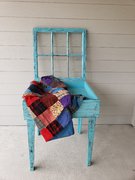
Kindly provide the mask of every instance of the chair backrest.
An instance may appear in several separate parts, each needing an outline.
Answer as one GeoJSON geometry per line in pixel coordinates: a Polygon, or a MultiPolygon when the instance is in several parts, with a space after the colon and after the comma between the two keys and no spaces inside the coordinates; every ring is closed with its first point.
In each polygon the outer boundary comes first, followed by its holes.
{"type": "Polygon", "coordinates": [[[33,28],[33,38],[34,54],[33,52],[34,58],[34,78],[35,80],[39,80],[38,65],[38,60],[39,56],[46,56],[50,57],[51,63],[51,74],[54,75],[54,62],[55,56],[65,56],[67,59],[68,77],[70,77],[70,72],[69,65],[70,57],[80,57],[81,59],[81,77],[84,81],[86,78],[86,29],[78,28],[43,28],[35,27],[37,28],[33,28]],[[51,50],[49,54],[43,53],[44,54],[39,54],[38,51],[38,34],[40,33],[50,33],[50,48],[51,50]],[[66,35],[66,53],[61,54],[59,53],[54,53],[54,37],[56,33],[61,33],[61,34],[65,33],[66,35]],[[69,48],[69,38],[71,33],[81,33],[81,52],[79,53],[70,53],[69,48]]]}

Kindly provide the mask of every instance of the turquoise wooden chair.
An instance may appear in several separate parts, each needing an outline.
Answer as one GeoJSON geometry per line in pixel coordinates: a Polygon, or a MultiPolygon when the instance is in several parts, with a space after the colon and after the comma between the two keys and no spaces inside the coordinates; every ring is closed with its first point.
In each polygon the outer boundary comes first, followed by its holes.
{"type": "MultiPolygon", "coordinates": [[[[33,42],[34,50],[34,79],[38,81],[40,80],[38,70],[38,57],[40,56],[47,57],[47,56],[51,58],[51,72],[54,76],[54,64],[55,56],[62,56],[67,57],[68,65],[68,74],[66,78],[61,78],[61,80],[65,82],[65,83],[68,87],[70,92],[73,94],[81,94],[85,96],[86,98],[83,102],[78,111],[77,111],[73,114],[73,118],[77,118],[78,120],[78,132],[80,135],[82,128],[82,122],[83,118],[87,118],[88,120],[88,135],[87,156],[87,166],[91,165],[92,156],[92,152],[94,136],[95,126],[97,117],[99,116],[100,102],[99,98],[96,95],[92,89],[86,81],[86,33],[87,35],[86,29],[76,28],[34,28],[33,31],[33,36],[34,44],[33,42]],[[50,39],[51,53],[49,54],[39,54],[38,51],[38,35],[41,33],[50,33],[50,39]],[[66,37],[66,49],[67,49],[65,54],[55,54],[54,51],[54,36],[58,33],[65,33],[66,37]],[[82,62],[82,70],[81,77],[77,77],[77,78],[70,77],[70,68],[69,70],[70,57],[80,57],[80,58],[82,62]],[[70,34],[74,34],[76,33],[80,33],[81,35],[81,52],[76,54],[74,53],[70,53],[69,46],[69,41],[70,34]]],[[[35,123],[31,116],[30,115],[27,109],[26,103],[23,100],[23,106],[24,118],[27,122],[28,136],[29,154],[30,166],[30,170],[34,170],[34,155],[35,127],[35,123]]]]}

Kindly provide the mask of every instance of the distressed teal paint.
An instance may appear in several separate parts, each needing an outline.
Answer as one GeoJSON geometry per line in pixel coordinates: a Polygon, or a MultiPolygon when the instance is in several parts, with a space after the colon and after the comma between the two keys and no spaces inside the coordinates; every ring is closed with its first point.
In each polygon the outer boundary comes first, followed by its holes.
{"type": "Polygon", "coordinates": [[[67,61],[68,67],[68,79],[69,77],[70,72],[69,63],[69,32],[67,32],[66,35],[66,41],[67,55],[67,60],[68,62],[67,61]]]}
{"type": "Polygon", "coordinates": [[[27,122],[28,139],[28,143],[29,155],[29,162],[30,166],[28,167],[30,167],[30,171],[33,171],[34,169],[34,152],[35,136],[35,123],[33,119],[31,117],[31,115],[30,115],[26,104],[25,101],[23,101],[22,106],[23,106],[24,120],[28,121],[27,122]]]}
{"type": "Polygon", "coordinates": [[[81,134],[82,128],[82,118],[78,118],[78,133],[81,134]]]}
{"type": "Polygon", "coordinates": [[[87,163],[86,161],[88,167],[89,166],[91,165],[92,155],[93,145],[94,139],[95,127],[96,121],[96,117],[93,116],[89,118],[88,123],[88,145],[87,149],[88,147],[87,152],[87,163]]]}
{"type": "Polygon", "coordinates": [[[68,61],[68,78],[70,73],[69,62],[69,57],[82,57],[82,77],[85,81],[86,77],[86,30],[81,28],[35,28],[33,29],[34,39],[34,50],[35,68],[35,72],[37,75],[35,75],[37,79],[38,74],[38,56],[50,56],[51,58],[51,72],[53,76],[54,74],[54,56],[66,56],[68,61]],[[50,33],[51,35],[51,54],[38,54],[37,51],[37,34],[40,33],[50,33]],[[54,44],[53,37],[54,33],[66,33],[66,39],[67,53],[65,54],[54,54],[53,50],[54,44]],[[73,53],[69,53],[69,33],[81,33],[82,35],[82,52],[79,54],[73,53]]]}
{"type": "Polygon", "coordinates": [[[34,150],[35,136],[35,124],[34,120],[27,120],[27,124],[28,134],[28,138],[29,152],[30,166],[30,170],[33,171],[34,169],[34,150]]]}
{"type": "Polygon", "coordinates": [[[55,32],[62,33],[67,33],[65,32],[74,33],[81,33],[86,31],[86,29],[80,28],[46,28],[48,27],[44,28],[36,27],[32,29],[34,30],[32,31],[37,32],[43,32],[41,33],[46,32],[52,32],[57,33],[55,32]]]}
{"type": "Polygon", "coordinates": [[[53,76],[54,74],[54,56],[53,51],[54,43],[53,32],[51,32],[51,72],[53,76]]]}
{"type": "Polygon", "coordinates": [[[82,34],[82,76],[83,80],[86,80],[86,30],[84,30],[84,32],[82,34]]]}
{"type": "Polygon", "coordinates": [[[39,80],[38,75],[38,60],[37,47],[37,32],[33,30],[33,44],[34,52],[33,50],[34,62],[34,79],[38,81],[39,80]]]}
{"type": "MultiPolygon", "coordinates": [[[[68,56],[74,57],[78,56],[76,57],[81,57],[83,55],[81,54],[68,54],[68,56]]],[[[52,54],[38,54],[38,56],[52,56],[52,54]]],[[[67,54],[53,54],[53,56],[67,56],[67,54]]]]}
{"type": "MultiPolygon", "coordinates": [[[[100,101],[99,99],[91,87],[86,81],[86,38],[87,40],[86,33],[86,29],[78,28],[34,28],[33,31],[33,38],[34,54],[33,52],[34,58],[34,76],[35,80],[40,80],[39,76],[38,75],[38,56],[50,56],[51,58],[51,71],[53,75],[54,73],[54,57],[57,56],[63,56],[67,57],[68,65],[68,77],[66,78],[60,77],[60,78],[68,87],[69,91],[73,94],[81,94],[87,98],[82,102],[82,103],[79,109],[73,114],[73,118],[78,118],[78,131],[79,135],[81,133],[82,125],[82,119],[87,117],[88,121],[88,138],[87,159],[87,166],[91,165],[92,155],[92,150],[94,138],[94,135],[96,120],[99,116],[100,110],[100,101]],[[51,37],[51,53],[49,54],[38,54],[38,49],[37,45],[38,35],[40,33],[50,33],[51,37]],[[61,33],[65,33],[66,35],[66,54],[54,54],[53,49],[54,45],[54,41],[53,39],[55,35],[56,32],[61,33]],[[81,33],[82,35],[82,48],[80,53],[69,53],[69,44],[70,40],[69,37],[70,33],[81,33]],[[77,77],[77,78],[70,77],[70,70],[69,65],[70,61],[69,57],[81,57],[82,59],[82,72],[81,77],[77,77]]],[[[34,143],[35,125],[34,121],[31,117],[29,113],[25,102],[23,100],[23,107],[24,119],[27,120],[28,134],[29,151],[30,167],[31,170],[34,170],[34,143]]]]}

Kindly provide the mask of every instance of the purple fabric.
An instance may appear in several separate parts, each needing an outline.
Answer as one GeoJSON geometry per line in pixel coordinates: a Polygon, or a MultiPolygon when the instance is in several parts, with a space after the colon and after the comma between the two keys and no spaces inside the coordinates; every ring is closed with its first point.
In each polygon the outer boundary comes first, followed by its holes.
{"type": "Polygon", "coordinates": [[[42,78],[41,76],[41,81],[44,82],[48,85],[52,82],[52,76],[43,76],[42,78]]]}
{"type": "Polygon", "coordinates": [[[41,82],[45,85],[51,86],[53,88],[58,87],[56,88],[60,87],[66,89],[66,85],[59,79],[51,75],[49,76],[45,76],[41,77],[41,82]]]}
{"type": "Polygon", "coordinates": [[[68,95],[64,96],[64,97],[60,99],[60,101],[64,107],[66,107],[70,105],[71,103],[71,95],[68,95]]]}

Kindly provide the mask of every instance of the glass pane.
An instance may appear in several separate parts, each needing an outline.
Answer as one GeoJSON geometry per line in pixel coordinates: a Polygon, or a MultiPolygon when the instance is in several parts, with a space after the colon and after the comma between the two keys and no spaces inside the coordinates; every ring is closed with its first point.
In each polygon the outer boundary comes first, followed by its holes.
{"type": "Polygon", "coordinates": [[[70,33],[69,38],[69,53],[72,54],[81,54],[81,48],[82,38],[82,34],[80,33],[70,33]]]}
{"type": "Polygon", "coordinates": [[[66,33],[54,33],[54,37],[53,35],[54,39],[54,54],[66,54],[66,33]]]}
{"type": "Polygon", "coordinates": [[[56,77],[67,77],[68,72],[67,69],[68,65],[67,67],[68,64],[67,63],[67,57],[65,57],[59,56],[61,57],[57,56],[55,57],[54,58],[54,73],[56,77]]]}
{"type": "Polygon", "coordinates": [[[51,73],[51,58],[49,57],[39,57],[38,61],[38,65],[39,77],[46,75],[50,75],[51,73]]]}
{"type": "Polygon", "coordinates": [[[78,76],[76,77],[81,77],[82,68],[82,64],[81,57],[70,57],[69,59],[69,63],[70,77],[73,77],[71,76],[75,77],[78,76]]]}
{"type": "Polygon", "coordinates": [[[51,40],[50,33],[39,33],[38,36],[38,54],[50,54],[51,50],[51,40]]]}

